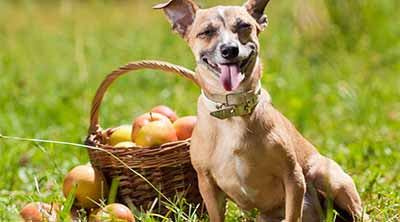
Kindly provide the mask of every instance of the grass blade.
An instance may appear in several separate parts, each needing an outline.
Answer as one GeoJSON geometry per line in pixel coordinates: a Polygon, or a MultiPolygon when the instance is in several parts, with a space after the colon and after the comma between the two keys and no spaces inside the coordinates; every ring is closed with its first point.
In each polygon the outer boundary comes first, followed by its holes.
{"type": "Polygon", "coordinates": [[[79,185],[75,184],[69,193],[67,198],[65,202],[64,203],[63,209],[61,211],[59,215],[59,221],[67,221],[68,218],[74,202],[76,193],[78,186],[79,185]]]}
{"type": "Polygon", "coordinates": [[[108,200],[108,204],[114,203],[116,199],[119,183],[119,179],[118,177],[114,177],[112,181],[112,182],[109,192],[108,200]]]}

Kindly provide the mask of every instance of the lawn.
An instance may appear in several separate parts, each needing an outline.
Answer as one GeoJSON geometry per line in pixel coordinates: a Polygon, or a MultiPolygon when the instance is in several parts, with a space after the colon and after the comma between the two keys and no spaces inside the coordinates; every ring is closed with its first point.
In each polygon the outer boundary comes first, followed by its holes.
{"type": "MultiPolygon", "coordinates": [[[[325,155],[335,160],[353,177],[364,202],[366,210],[375,221],[400,221],[400,12],[400,0],[323,0],[271,1],[267,11],[270,22],[269,27],[261,35],[261,57],[264,64],[263,85],[272,95],[274,105],[290,119],[301,132],[325,155]]],[[[153,11],[150,7],[158,1],[10,1],[2,0],[0,7],[0,133],[6,135],[82,143],[86,135],[89,122],[90,103],[97,87],[108,72],[130,61],[145,59],[157,59],[169,61],[193,69],[195,64],[191,51],[179,36],[170,32],[170,26],[161,12],[153,11]]],[[[88,162],[87,149],[73,146],[37,143],[0,139],[0,221],[18,221],[18,213],[22,206],[30,201],[61,202],[65,200],[61,192],[63,176],[74,166],[88,162]]],[[[101,111],[100,123],[104,128],[131,122],[136,116],[159,104],[166,104],[175,108],[180,115],[196,114],[196,98],[201,91],[189,81],[159,72],[141,71],[124,77],[115,83],[108,93],[101,111]]],[[[228,213],[228,221],[239,221],[240,211],[231,204],[228,213]]],[[[223,1],[201,0],[202,6],[212,6],[223,1]]]]}

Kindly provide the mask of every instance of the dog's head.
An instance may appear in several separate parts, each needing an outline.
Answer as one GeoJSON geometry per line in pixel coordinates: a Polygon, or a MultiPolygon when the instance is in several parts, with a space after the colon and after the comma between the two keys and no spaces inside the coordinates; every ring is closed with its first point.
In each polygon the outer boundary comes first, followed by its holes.
{"type": "Polygon", "coordinates": [[[189,45],[193,52],[197,62],[196,72],[197,78],[202,88],[210,93],[223,93],[227,91],[238,91],[246,90],[259,80],[261,73],[256,69],[260,69],[258,62],[259,45],[258,36],[259,32],[263,30],[267,23],[267,19],[263,12],[269,0],[249,0],[242,6],[221,6],[205,9],[201,9],[191,0],[171,0],[166,3],[154,6],[157,9],[163,9],[174,30],[180,34],[189,45]]]}

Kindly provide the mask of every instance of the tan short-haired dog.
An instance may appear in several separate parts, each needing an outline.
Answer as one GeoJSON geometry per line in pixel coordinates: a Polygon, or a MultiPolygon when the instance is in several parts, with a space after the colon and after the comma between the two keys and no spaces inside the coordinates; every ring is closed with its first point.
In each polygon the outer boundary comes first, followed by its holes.
{"type": "Polygon", "coordinates": [[[191,149],[191,158],[198,175],[200,190],[212,222],[220,222],[224,220],[226,197],[230,198],[243,210],[259,209],[260,214],[258,218],[261,221],[311,222],[323,220],[319,198],[332,198],[336,207],[346,212],[354,218],[360,218],[362,214],[361,201],[351,177],[344,172],[337,163],[319,154],[312,144],[307,141],[283,115],[272,106],[269,94],[260,86],[261,66],[259,59],[259,46],[258,35],[266,27],[267,19],[263,12],[269,0],[250,0],[243,6],[219,6],[207,9],[200,9],[192,0],[171,0],[166,3],[155,6],[155,8],[164,10],[173,27],[185,40],[191,48],[197,61],[196,78],[202,89],[202,93],[198,101],[198,122],[193,133],[191,149]]]}

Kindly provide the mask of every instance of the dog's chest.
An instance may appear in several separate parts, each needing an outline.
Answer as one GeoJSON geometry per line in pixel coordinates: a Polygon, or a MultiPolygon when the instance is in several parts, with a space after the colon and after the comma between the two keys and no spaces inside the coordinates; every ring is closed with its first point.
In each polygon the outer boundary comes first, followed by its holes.
{"type": "Polygon", "coordinates": [[[273,159],[273,153],[265,142],[264,135],[259,135],[256,129],[248,128],[240,122],[231,121],[224,124],[219,124],[218,129],[218,134],[214,154],[212,157],[212,171],[215,179],[220,188],[242,208],[256,207],[259,208],[269,208],[281,201],[281,193],[282,185],[280,180],[271,171],[277,166],[273,159]]]}

